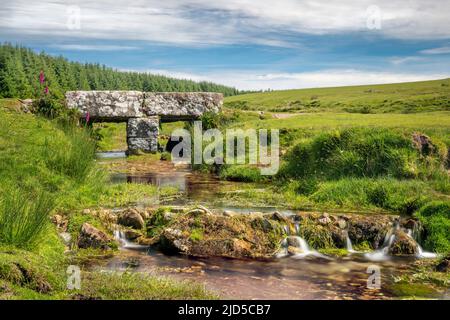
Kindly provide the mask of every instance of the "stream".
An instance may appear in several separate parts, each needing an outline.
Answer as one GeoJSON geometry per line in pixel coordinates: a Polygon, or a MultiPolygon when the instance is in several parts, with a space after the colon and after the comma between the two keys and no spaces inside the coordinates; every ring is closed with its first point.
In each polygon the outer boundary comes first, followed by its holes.
{"type": "MultiPolygon", "coordinates": [[[[348,255],[338,258],[325,256],[307,248],[307,254],[296,256],[282,256],[266,261],[217,258],[194,258],[181,255],[166,255],[151,248],[131,243],[117,233],[116,238],[121,242],[120,253],[94,268],[104,271],[130,271],[169,276],[182,280],[190,280],[204,284],[206,288],[220,295],[221,298],[236,299],[380,299],[395,298],[388,288],[393,280],[393,276],[406,272],[416,258],[407,257],[386,257],[382,251],[366,254],[354,251],[349,238],[347,243],[348,255]],[[381,289],[368,289],[368,282],[374,266],[380,270],[381,289]]],[[[184,167],[174,168],[170,161],[157,161],[153,164],[145,166],[127,162],[122,153],[104,153],[99,156],[99,161],[113,161],[121,169],[131,169],[130,173],[112,172],[111,183],[144,183],[164,187],[170,186],[178,188],[183,193],[181,197],[163,201],[168,205],[202,204],[215,211],[226,210],[242,213],[255,212],[272,212],[276,210],[283,214],[290,215],[293,211],[281,208],[261,207],[230,206],[217,199],[223,192],[240,190],[250,187],[245,183],[227,182],[221,181],[216,177],[191,171],[184,167]]],[[[250,188],[265,188],[254,184],[250,188]]]]}

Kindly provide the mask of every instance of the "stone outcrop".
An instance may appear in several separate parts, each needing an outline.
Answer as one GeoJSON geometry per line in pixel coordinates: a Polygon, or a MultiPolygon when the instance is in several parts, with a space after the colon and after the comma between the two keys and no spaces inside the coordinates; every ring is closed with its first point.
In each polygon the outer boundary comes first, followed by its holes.
{"type": "Polygon", "coordinates": [[[85,118],[89,115],[89,119],[93,121],[122,122],[127,121],[127,140],[129,153],[134,154],[140,151],[149,152],[157,152],[157,147],[159,121],[173,121],[197,119],[206,112],[219,112],[223,102],[223,95],[219,93],[202,93],[198,92],[172,93],[144,92],[136,91],[70,91],[66,93],[67,107],[79,110],[85,118]]]}
{"type": "Polygon", "coordinates": [[[395,237],[392,243],[389,248],[389,253],[392,255],[416,255],[418,252],[418,248],[417,244],[412,237],[411,237],[401,230],[397,230],[394,234],[395,237]]]}
{"type": "Polygon", "coordinates": [[[104,233],[88,223],[84,223],[81,228],[78,240],[78,247],[84,249],[88,248],[103,249],[110,249],[109,245],[112,240],[104,233]]]}
{"type": "Polygon", "coordinates": [[[140,213],[136,210],[131,208],[131,209],[125,211],[119,215],[118,219],[118,223],[124,226],[129,227],[136,229],[142,229],[145,225],[144,219],[143,218],[140,213]]]}

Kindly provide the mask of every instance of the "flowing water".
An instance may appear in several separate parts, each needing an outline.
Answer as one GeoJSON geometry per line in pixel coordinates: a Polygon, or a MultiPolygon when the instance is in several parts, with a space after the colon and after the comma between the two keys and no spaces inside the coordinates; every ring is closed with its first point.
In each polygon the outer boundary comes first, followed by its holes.
{"type": "MultiPolygon", "coordinates": [[[[332,258],[321,254],[309,246],[305,239],[301,238],[299,224],[294,224],[295,234],[290,234],[290,230],[286,225],[285,232],[290,238],[290,244],[295,243],[299,252],[293,255],[288,253],[288,242],[285,238],[282,244],[282,249],[277,258],[263,261],[216,258],[192,258],[181,255],[166,255],[151,248],[135,244],[127,240],[119,230],[114,235],[121,245],[120,254],[109,260],[105,264],[95,267],[104,270],[129,270],[169,276],[204,283],[207,288],[219,294],[222,298],[245,299],[379,299],[392,297],[388,289],[393,279],[392,275],[401,273],[408,269],[414,258],[389,257],[388,250],[394,239],[394,228],[386,235],[383,247],[379,250],[369,253],[362,253],[355,251],[348,235],[346,243],[350,255],[339,258],[332,258]],[[368,289],[368,282],[374,263],[381,269],[381,289],[368,289]]],[[[126,182],[131,183],[148,183],[161,187],[172,186],[178,188],[183,194],[182,198],[173,199],[166,202],[174,205],[200,203],[217,210],[229,210],[242,213],[253,212],[272,212],[276,210],[287,215],[294,214],[291,210],[267,206],[259,207],[250,207],[230,205],[219,200],[225,192],[237,192],[250,186],[244,183],[236,183],[220,181],[215,176],[194,173],[185,168],[173,168],[168,162],[158,162],[156,166],[131,168],[133,173],[113,173],[111,177],[112,183],[126,182]]],[[[430,253],[425,253],[419,245],[419,257],[435,257],[430,253]]],[[[125,159],[121,165],[129,166],[125,159]]],[[[250,185],[252,188],[265,186],[250,185]]]]}

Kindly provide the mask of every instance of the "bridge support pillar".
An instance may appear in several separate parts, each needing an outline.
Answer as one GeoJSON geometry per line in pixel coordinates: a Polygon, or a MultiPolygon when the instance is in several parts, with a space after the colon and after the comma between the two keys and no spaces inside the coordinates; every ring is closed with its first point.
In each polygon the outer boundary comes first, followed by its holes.
{"type": "Polygon", "coordinates": [[[152,117],[133,118],[129,118],[127,122],[127,141],[128,147],[127,154],[137,154],[142,153],[157,152],[158,148],[159,120],[159,116],[150,116],[152,117]]]}

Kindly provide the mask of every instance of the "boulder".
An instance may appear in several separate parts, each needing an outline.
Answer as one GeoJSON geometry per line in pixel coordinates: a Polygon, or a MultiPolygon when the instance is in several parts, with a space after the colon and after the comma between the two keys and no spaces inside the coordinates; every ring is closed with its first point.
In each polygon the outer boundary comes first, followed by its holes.
{"type": "Polygon", "coordinates": [[[436,271],[441,272],[450,272],[450,254],[449,254],[441,260],[435,267],[436,271]]]}
{"type": "Polygon", "coordinates": [[[162,231],[159,242],[162,250],[169,253],[177,252],[193,256],[202,257],[217,256],[235,258],[268,258],[273,256],[277,250],[283,237],[279,223],[260,217],[253,218],[246,215],[241,215],[237,217],[226,217],[222,215],[211,215],[199,212],[195,215],[182,215],[162,231]]]}
{"type": "Polygon", "coordinates": [[[86,249],[88,248],[107,249],[111,248],[109,246],[111,239],[104,233],[88,223],[84,223],[81,228],[78,240],[78,247],[86,249]]]}
{"type": "Polygon", "coordinates": [[[223,212],[223,216],[229,217],[233,217],[237,215],[237,213],[233,211],[228,210],[224,210],[223,212]]]}
{"type": "Polygon", "coordinates": [[[299,248],[301,247],[301,243],[300,242],[299,237],[293,236],[288,236],[286,239],[288,247],[289,246],[299,248]]]}
{"type": "Polygon", "coordinates": [[[136,209],[132,208],[130,208],[120,214],[118,218],[118,224],[136,229],[140,229],[144,228],[145,224],[145,222],[141,215],[136,209]]]}
{"type": "Polygon", "coordinates": [[[394,232],[395,237],[392,243],[389,248],[389,253],[392,255],[416,255],[418,252],[418,246],[414,239],[407,234],[403,231],[399,229],[394,232]]]}
{"type": "Polygon", "coordinates": [[[52,222],[61,232],[65,232],[67,230],[68,220],[64,218],[63,217],[63,216],[56,214],[51,218],[52,222]]]}
{"type": "Polygon", "coordinates": [[[331,223],[333,221],[330,218],[328,213],[323,213],[323,214],[318,220],[319,223],[323,225],[327,225],[331,223]]]}
{"type": "Polygon", "coordinates": [[[357,215],[353,215],[347,222],[348,228],[348,235],[355,243],[359,243],[367,241],[373,249],[379,249],[383,244],[385,236],[392,227],[393,220],[395,217],[384,215],[373,215],[367,216],[357,215]]]}
{"type": "Polygon", "coordinates": [[[290,246],[288,246],[287,251],[289,255],[294,255],[304,253],[302,249],[298,247],[290,246]]]}

